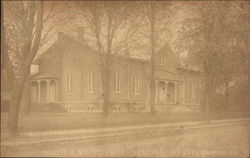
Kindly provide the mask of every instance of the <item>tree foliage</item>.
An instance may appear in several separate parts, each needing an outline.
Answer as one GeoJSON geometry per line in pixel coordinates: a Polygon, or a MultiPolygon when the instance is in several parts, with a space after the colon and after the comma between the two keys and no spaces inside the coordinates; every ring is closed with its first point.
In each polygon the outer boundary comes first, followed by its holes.
{"type": "Polygon", "coordinates": [[[8,116],[8,126],[11,134],[18,135],[18,127],[20,111],[21,101],[23,96],[23,92],[27,90],[26,82],[29,86],[30,67],[34,59],[37,55],[42,46],[48,42],[55,34],[56,27],[58,28],[59,23],[54,19],[60,20],[57,15],[56,9],[54,7],[55,5],[49,2],[45,3],[41,1],[5,1],[1,3],[2,14],[1,31],[2,31],[1,38],[2,44],[1,56],[2,66],[4,74],[6,74],[10,88],[11,99],[8,116]]]}
{"type": "MultiPolygon", "coordinates": [[[[246,70],[241,62],[246,62],[246,66],[249,60],[249,50],[247,42],[249,39],[249,21],[249,13],[246,8],[249,8],[249,2],[229,2],[211,1],[207,2],[203,2],[190,3],[191,7],[193,7],[193,15],[188,18],[184,23],[182,31],[182,35],[180,38],[181,47],[188,52],[186,63],[189,67],[195,67],[202,70],[204,73],[204,91],[206,110],[209,111],[209,107],[214,103],[213,99],[217,93],[223,93],[225,97],[224,104],[226,107],[229,102],[229,88],[242,77],[248,73],[246,72],[239,74],[238,70],[242,69],[246,70]]],[[[243,79],[244,82],[247,81],[243,79]]]]}

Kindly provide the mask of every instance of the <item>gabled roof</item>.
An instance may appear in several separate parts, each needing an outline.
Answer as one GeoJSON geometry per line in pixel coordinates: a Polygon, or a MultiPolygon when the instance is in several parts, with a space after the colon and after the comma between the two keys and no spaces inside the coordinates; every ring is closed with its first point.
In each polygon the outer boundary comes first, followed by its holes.
{"type": "Polygon", "coordinates": [[[203,73],[202,72],[201,70],[188,68],[182,65],[178,59],[177,58],[177,57],[172,51],[168,44],[167,44],[157,52],[157,54],[159,53],[163,53],[164,50],[164,54],[169,58],[167,58],[176,69],[177,67],[177,69],[189,72],[199,73],[203,73]]]}
{"type": "MultiPolygon", "coordinates": [[[[49,54],[51,50],[52,50],[57,47],[58,43],[58,41],[55,41],[51,46],[40,55],[33,61],[33,64],[39,64],[41,61],[42,60],[49,56],[51,54],[49,54]]],[[[56,55],[58,53],[55,53],[52,55],[56,55]]]]}
{"type": "MultiPolygon", "coordinates": [[[[201,72],[200,71],[189,69],[181,65],[175,54],[172,52],[171,48],[167,43],[166,45],[156,52],[156,54],[162,53],[164,52],[168,58],[167,58],[175,68],[187,71],[197,72],[201,72]]],[[[33,63],[35,64],[39,64],[42,60],[46,60],[46,57],[49,61],[49,59],[57,56],[60,52],[55,51],[52,55],[50,52],[61,44],[58,41],[58,40],[52,44],[47,50],[38,57],[37,58],[33,63]]],[[[150,64],[148,63],[151,61],[144,59],[135,58],[128,56],[114,54],[111,54],[112,57],[119,59],[134,62],[150,64]]],[[[63,38],[68,39],[76,43],[93,51],[93,53],[97,53],[97,51],[95,50],[89,46],[88,46],[87,42],[83,42],[74,36],[66,35],[68,34],[63,34],[63,38]]]]}
{"type": "Polygon", "coordinates": [[[203,71],[195,69],[187,68],[183,66],[179,67],[177,67],[177,69],[189,72],[199,73],[203,73],[203,71]]]}
{"type": "Polygon", "coordinates": [[[173,66],[177,68],[177,67],[181,67],[181,65],[179,61],[178,59],[177,61],[177,57],[173,52],[171,48],[168,44],[166,44],[157,52],[156,53],[156,54],[160,54],[161,53],[167,56],[168,63],[169,61],[173,66]]]}
{"type": "MultiPolygon", "coordinates": [[[[56,48],[59,44],[58,40],[52,44],[47,50],[38,57],[37,58],[37,59],[32,63],[37,64],[42,61],[42,60],[47,58],[50,54],[49,54],[52,49],[56,48]]],[[[63,38],[66,38],[80,45],[88,48],[88,49],[93,51],[93,53],[97,53],[97,51],[90,47],[89,47],[87,43],[84,43],[76,38],[76,37],[65,34],[63,34],[63,38]]],[[[137,62],[143,62],[141,63],[149,62],[147,60],[135,58],[119,55],[115,54],[111,54],[112,57],[117,58],[123,60],[127,60],[137,62]]],[[[55,55],[50,55],[54,57],[60,54],[58,53],[53,54],[55,55]]]]}

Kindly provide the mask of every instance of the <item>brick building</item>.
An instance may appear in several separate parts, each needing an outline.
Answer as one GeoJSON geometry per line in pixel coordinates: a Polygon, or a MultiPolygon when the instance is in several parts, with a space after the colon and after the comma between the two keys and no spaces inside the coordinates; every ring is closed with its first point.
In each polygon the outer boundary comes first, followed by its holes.
{"type": "MultiPolygon", "coordinates": [[[[62,107],[68,111],[102,112],[103,99],[102,84],[98,62],[98,54],[85,43],[82,37],[83,33],[79,32],[77,37],[70,36],[63,33],[58,33],[58,40],[39,57],[35,62],[39,67],[39,72],[32,76],[31,81],[31,104],[39,106],[43,106],[51,104],[56,104],[62,107]]],[[[166,47],[160,50],[156,55],[156,98],[155,102],[157,111],[160,112],[173,110],[176,107],[188,108],[194,111],[200,111],[200,93],[199,91],[201,76],[200,72],[183,68],[176,60],[171,52],[166,52],[166,47]]],[[[149,103],[149,61],[140,59],[133,58],[128,56],[113,56],[114,61],[112,69],[110,97],[112,111],[143,111],[145,112],[150,110],[149,103]]]]}

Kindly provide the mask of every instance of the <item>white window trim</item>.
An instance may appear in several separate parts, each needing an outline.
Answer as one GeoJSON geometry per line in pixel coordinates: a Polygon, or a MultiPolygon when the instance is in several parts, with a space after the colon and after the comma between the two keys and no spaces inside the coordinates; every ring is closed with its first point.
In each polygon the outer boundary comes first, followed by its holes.
{"type": "Polygon", "coordinates": [[[177,87],[178,91],[177,95],[178,94],[177,96],[180,97],[182,97],[182,84],[177,84],[178,89],[177,87]]]}
{"type": "Polygon", "coordinates": [[[134,77],[134,94],[137,94],[138,95],[140,91],[140,78],[139,74],[135,74],[134,77]]]}
{"type": "Polygon", "coordinates": [[[88,87],[87,85],[87,92],[89,93],[93,93],[94,92],[93,89],[93,72],[88,72],[87,83],[88,87]]]}
{"type": "Polygon", "coordinates": [[[165,59],[166,58],[162,57],[160,59],[160,65],[165,65],[165,59]]]}
{"type": "Polygon", "coordinates": [[[195,94],[195,88],[194,83],[196,82],[192,81],[191,82],[191,97],[194,98],[195,94]]]}
{"type": "Polygon", "coordinates": [[[115,72],[115,79],[114,83],[115,81],[114,86],[115,84],[114,89],[115,94],[116,93],[120,93],[121,92],[120,85],[120,72],[116,71],[118,72],[115,72]]]}
{"type": "Polygon", "coordinates": [[[119,112],[121,111],[121,106],[120,105],[116,105],[114,108],[114,111],[119,112]]]}
{"type": "Polygon", "coordinates": [[[69,92],[72,93],[72,74],[70,74],[69,77],[69,92]]]}
{"type": "Polygon", "coordinates": [[[186,100],[186,83],[183,83],[183,92],[182,90],[183,94],[183,104],[185,104],[186,100]]]}
{"type": "Polygon", "coordinates": [[[71,94],[72,92],[72,74],[70,73],[67,74],[66,83],[66,93],[71,94]]]}
{"type": "Polygon", "coordinates": [[[88,113],[89,112],[93,112],[94,110],[94,106],[92,105],[88,105],[87,108],[88,113]]]}

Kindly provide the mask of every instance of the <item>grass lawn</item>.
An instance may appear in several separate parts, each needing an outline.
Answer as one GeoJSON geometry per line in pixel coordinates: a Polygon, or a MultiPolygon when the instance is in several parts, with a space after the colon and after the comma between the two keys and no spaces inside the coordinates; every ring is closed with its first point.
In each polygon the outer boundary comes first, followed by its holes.
{"type": "MultiPolygon", "coordinates": [[[[22,115],[20,121],[20,131],[23,132],[46,131],[51,130],[63,130],[74,129],[91,128],[114,127],[118,126],[135,125],[140,125],[155,124],[175,122],[186,121],[195,121],[208,119],[204,113],[187,113],[183,114],[165,113],[160,113],[153,116],[149,113],[112,113],[106,118],[103,117],[101,113],[32,113],[28,115],[22,115]]],[[[250,117],[250,112],[241,113],[243,112],[227,112],[221,113],[217,112],[210,115],[209,118],[212,119],[236,118],[245,117],[250,117]]],[[[7,113],[1,113],[1,132],[6,132],[7,117],[7,113]]]]}

